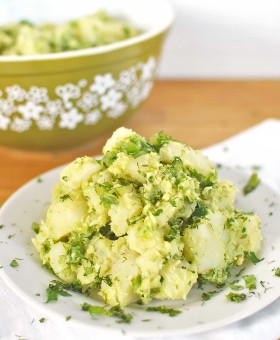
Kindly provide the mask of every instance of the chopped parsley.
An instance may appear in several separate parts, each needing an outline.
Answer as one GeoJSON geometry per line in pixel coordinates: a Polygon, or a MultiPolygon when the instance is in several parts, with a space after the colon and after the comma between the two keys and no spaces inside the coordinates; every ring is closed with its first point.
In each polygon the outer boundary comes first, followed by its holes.
{"type": "Polygon", "coordinates": [[[244,279],[246,286],[247,289],[252,290],[256,289],[256,277],[252,274],[250,275],[244,275],[242,278],[244,279]]]}
{"type": "Polygon", "coordinates": [[[48,289],[47,287],[47,299],[46,303],[48,303],[52,301],[57,301],[58,299],[58,295],[67,297],[72,295],[65,290],[69,290],[82,293],[81,283],[77,280],[71,283],[63,283],[59,281],[55,280],[53,280],[51,284],[50,282],[48,289]]]}
{"type": "Polygon", "coordinates": [[[243,267],[235,276],[236,277],[242,276],[241,275],[245,270],[247,268],[243,267]]]}
{"type": "Polygon", "coordinates": [[[241,285],[239,285],[235,284],[239,282],[238,278],[237,280],[232,281],[229,285],[229,287],[233,290],[242,290],[244,287],[241,285]]]}
{"type": "Polygon", "coordinates": [[[65,320],[68,321],[72,318],[71,317],[69,314],[68,317],[67,315],[65,320]]]}
{"type": "Polygon", "coordinates": [[[45,318],[43,316],[40,320],[39,318],[39,322],[41,323],[45,322],[45,318]]]}
{"type": "Polygon", "coordinates": [[[197,206],[193,212],[191,216],[192,219],[195,220],[200,219],[206,216],[208,212],[208,209],[204,206],[197,206]]]}
{"type": "Polygon", "coordinates": [[[19,266],[19,264],[16,259],[13,259],[10,264],[10,266],[15,268],[19,266]]]}
{"type": "Polygon", "coordinates": [[[126,143],[125,144],[124,148],[125,150],[128,154],[133,156],[133,158],[137,158],[147,153],[149,153],[153,151],[153,147],[142,138],[136,135],[130,137],[128,142],[126,143]]]}
{"type": "Polygon", "coordinates": [[[61,196],[60,197],[60,201],[63,203],[65,200],[70,199],[71,199],[71,196],[69,194],[65,194],[61,196]]]}
{"type": "Polygon", "coordinates": [[[280,277],[280,267],[276,267],[278,268],[274,268],[274,272],[276,276],[280,277]]]}
{"type": "Polygon", "coordinates": [[[260,261],[264,260],[264,258],[260,259],[258,258],[254,252],[246,251],[244,253],[246,259],[248,259],[251,263],[256,264],[259,262],[262,262],[260,261]]]}
{"type": "Polygon", "coordinates": [[[240,294],[231,292],[227,294],[226,297],[228,301],[234,302],[238,303],[246,299],[246,294],[242,293],[240,293],[240,294]]]}
{"type": "Polygon", "coordinates": [[[210,300],[212,297],[218,293],[220,292],[218,291],[210,291],[208,292],[204,292],[201,297],[201,301],[205,302],[206,301],[210,300]]]}
{"type": "Polygon", "coordinates": [[[105,192],[101,194],[100,199],[102,204],[106,207],[110,208],[112,204],[113,205],[118,205],[118,203],[119,203],[114,194],[111,194],[107,192],[105,192]]]}
{"type": "Polygon", "coordinates": [[[41,177],[38,177],[37,179],[37,183],[42,183],[43,181],[41,177]]]}
{"type": "Polygon", "coordinates": [[[159,216],[163,211],[163,209],[159,209],[157,210],[152,214],[155,216],[159,216]]]}
{"type": "Polygon", "coordinates": [[[102,315],[104,315],[110,317],[116,317],[118,323],[130,323],[133,317],[131,313],[126,313],[118,306],[114,306],[108,309],[102,306],[95,306],[87,303],[83,303],[81,307],[83,311],[88,311],[91,316],[102,315]]]}
{"type": "Polygon", "coordinates": [[[84,257],[84,248],[82,243],[77,241],[75,241],[71,243],[69,248],[66,254],[66,263],[69,264],[80,264],[82,260],[84,257]]]}
{"type": "Polygon", "coordinates": [[[166,306],[160,306],[158,307],[148,307],[147,306],[146,311],[151,312],[158,312],[162,314],[167,314],[171,317],[173,317],[181,313],[181,311],[175,309],[164,307],[166,306]]]}
{"type": "Polygon", "coordinates": [[[52,302],[53,301],[57,301],[58,299],[58,295],[65,296],[71,296],[71,294],[67,292],[60,288],[56,287],[52,285],[50,285],[48,289],[47,287],[47,299],[46,303],[52,302]]]}
{"type": "Polygon", "coordinates": [[[102,280],[109,286],[111,287],[113,283],[112,282],[111,278],[107,275],[108,276],[104,276],[102,280]]]}
{"type": "Polygon", "coordinates": [[[37,223],[33,222],[31,227],[33,231],[37,234],[40,232],[40,225],[37,223]]]}
{"type": "Polygon", "coordinates": [[[270,282],[260,281],[261,286],[264,288],[264,293],[267,293],[265,292],[273,287],[266,287],[265,284],[266,283],[270,284],[268,283],[270,282]]]}
{"type": "Polygon", "coordinates": [[[167,143],[172,140],[172,137],[169,136],[165,134],[161,131],[155,135],[154,140],[152,144],[152,145],[156,152],[159,152],[160,148],[167,143]]]}
{"type": "Polygon", "coordinates": [[[203,286],[206,282],[204,278],[203,277],[199,275],[197,281],[197,288],[203,290],[203,286]]]}
{"type": "Polygon", "coordinates": [[[111,240],[117,240],[118,238],[115,234],[111,229],[111,228],[110,224],[107,224],[103,226],[99,229],[100,234],[107,238],[111,240]]]}
{"type": "Polygon", "coordinates": [[[107,167],[108,167],[113,164],[113,163],[117,158],[117,152],[111,151],[112,152],[107,152],[104,156],[102,160],[102,163],[107,167]]]}
{"type": "Polygon", "coordinates": [[[257,187],[260,183],[261,182],[259,178],[257,173],[253,173],[250,177],[246,185],[244,186],[243,191],[244,195],[246,195],[250,193],[257,188],[257,187]]]}
{"type": "Polygon", "coordinates": [[[152,204],[154,205],[162,198],[163,194],[159,189],[157,189],[153,191],[149,194],[148,199],[151,203],[152,204]]]}
{"type": "Polygon", "coordinates": [[[4,228],[4,225],[0,225],[0,229],[4,228]]]}

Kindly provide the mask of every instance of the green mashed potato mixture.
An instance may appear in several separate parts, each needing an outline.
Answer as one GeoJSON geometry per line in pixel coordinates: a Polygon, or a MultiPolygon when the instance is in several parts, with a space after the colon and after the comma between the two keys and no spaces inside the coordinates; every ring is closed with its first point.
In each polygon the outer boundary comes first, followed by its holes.
{"type": "Polygon", "coordinates": [[[103,157],[100,161],[90,157],[77,158],[61,172],[60,181],[54,188],[52,202],[33,242],[39,253],[44,265],[49,266],[63,282],[79,284],[86,294],[93,296],[97,293],[110,305],[125,306],[134,302],[147,303],[153,299],[185,299],[190,290],[199,278],[220,285],[225,283],[232,267],[243,263],[247,252],[259,252],[261,242],[260,221],[258,215],[237,210],[233,205],[237,189],[229,180],[218,180],[216,169],[201,152],[181,143],[162,133],[157,134],[147,140],[129,129],[118,128],[103,148],[103,157]]]}
{"type": "Polygon", "coordinates": [[[18,23],[13,23],[0,26],[0,55],[31,55],[60,52],[77,50],[105,45],[120,41],[139,35],[141,32],[126,22],[120,20],[112,17],[102,10],[89,16],[61,24],[55,24],[47,23],[40,25],[35,25],[28,21],[24,20],[18,23]]]}

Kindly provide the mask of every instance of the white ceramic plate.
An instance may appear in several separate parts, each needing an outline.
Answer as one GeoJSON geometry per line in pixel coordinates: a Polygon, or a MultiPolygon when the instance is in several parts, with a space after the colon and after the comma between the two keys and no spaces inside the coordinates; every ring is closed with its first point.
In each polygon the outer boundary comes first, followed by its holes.
{"type": "MultiPolygon", "coordinates": [[[[148,336],[190,334],[217,328],[244,318],[265,307],[280,296],[280,278],[274,275],[273,269],[280,266],[280,231],[279,227],[280,215],[280,199],[279,195],[263,183],[253,192],[245,197],[241,194],[238,195],[236,206],[246,211],[255,211],[260,217],[262,221],[264,238],[262,252],[259,256],[265,259],[256,265],[248,264],[242,275],[249,274],[254,274],[258,282],[255,294],[250,294],[246,291],[248,298],[240,303],[227,302],[225,295],[231,290],[227,287],[222,290],[210,300],[202,304],[201,300],[202,290],[193,288],[186,301],[166,301],[150,303],[154,306],[165,306],[181,310],[182,313],[174,317],[154,312],[145,312],[145,307],[135,304],[125,309],[128,312],[133,313],[133,321],[129,324],[118,324],[114,318],[104,317],[92,318],[88,313],[81,310],[81,303],[86,302],[96,305],[102,305],[102,303],[81,295],[74,293],[72,297],[60,297],[58,302],[46,304],[46,289],[51,280],[56,279],[53,275],[43,268],[30,240],[34,235],[31,226],[33,222],[39,222],[45,215],[50,199],[51,188],[58,179],[61,168],[57,168],[40,176],[40,180],[34,179],[21,188],[5,203],[0,212],[0,225],[4,226],[0,231],[0,264],[1,268],[0,274],[9,286],[25,301],[47,314],[55,316],[65,320],[66,316],[71,315],[71,322],[101,330],[124,333],[135,336],[148,336]],[[19,268],[14,268],[9,265],[14,258],[18,258],[19,268]],[[259,282],[263,280],[263,286],[259,282]]],[[[224,166],[220,171],[220,177],[232,180],[239,188],[243,187],[248,178],[248,174],[224,166]]],[[[204,291],[214,290],[213,286],[204,289],[204,291]]],[[[233,271],[232,279],[236,278],[233,271]]],[[[235,272],[239,272],[240,266],[235,272]]]]}

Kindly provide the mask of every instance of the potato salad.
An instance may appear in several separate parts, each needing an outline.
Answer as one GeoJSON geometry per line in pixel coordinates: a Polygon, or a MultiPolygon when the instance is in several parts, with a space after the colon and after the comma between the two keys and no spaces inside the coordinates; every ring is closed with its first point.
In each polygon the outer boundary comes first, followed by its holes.
{"type": "Polygon", "coordinates": [[[105,45],[124,40],[138,35],[142,32],[125,21],[113,17],[104,11],[100,11],[92,15],[58,24],[52,23],[45,23],[38,25],[26,20],[15,23],[6,24],[0,26],[0,55],[31,55],[60,52],[77,50],[105,45]]]}
{"type": "Polygon", "coordinates": [[[75,160],[61,172],[60,179],[53,190],[52,201],[48,209],[46,219],[41,222],[33,242],[39,253],[43,264],[50,268],[62,282],[79,284],[86,295],[94,296],[98,294],[111,306],[125,306],[135,302],[148,303],[153,299],[185,299],[193,286],[200,279],[220,285],[226,283],[231,267],[240,265],[244,262],[247,253],[257,253],[260,249],[262,240],[259,217],[254,213],[237,210],[233,205],[237,189],[231,181],[218,179],[216,169],[202,153],[159,132],[147,140],[130,129],[119,128],[105,144],[102,158],[82,157],[75,160]]]}

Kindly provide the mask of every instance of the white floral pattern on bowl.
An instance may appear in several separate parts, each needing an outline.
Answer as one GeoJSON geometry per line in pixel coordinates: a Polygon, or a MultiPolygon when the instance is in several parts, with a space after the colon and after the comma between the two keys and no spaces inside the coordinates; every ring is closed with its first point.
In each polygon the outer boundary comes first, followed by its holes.
{"type": "Polygon", "coordinates": [[[90,125],[95,125],[104,116],[112,119],[116,119],[125,113],[127,109],[136,107],[148,97],[153,86],[153,79],[157,62],[156,57],[150,56],[146,62],[141,62],[125,70],[120,73],[118,79],[115,79],[111,73],[100,74],[95,76],[90,83],[85,79],[80,79],[77,84],[69,83],[56,86],[55,90],[56,98],[50,99],[47,88],[34,86],[27,90],[16,84],[5,88],[4,91],[0,91],[0,130],[10,130],[19,133],[25,132],[35,125],[40,130],[51,130],[55,125],[62,129],[74,130],[79,124],[90,125]]]}

